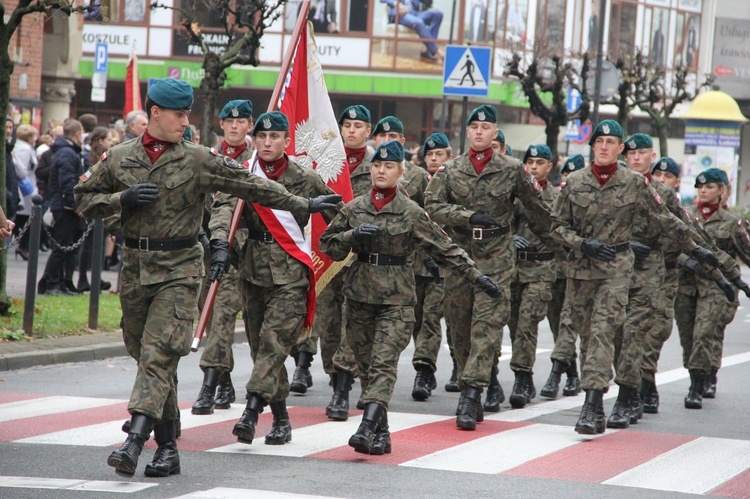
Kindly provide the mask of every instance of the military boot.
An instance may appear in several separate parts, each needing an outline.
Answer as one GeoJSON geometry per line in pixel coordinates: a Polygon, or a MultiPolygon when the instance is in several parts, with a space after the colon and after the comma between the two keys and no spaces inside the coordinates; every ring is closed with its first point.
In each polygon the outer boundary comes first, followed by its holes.
{"type": "MultiPolygon", "coordinates": [[[[329,386],[333,387],[334,394],[335,396],[335,391],[337,383],[338,373],[334,372],[328,376],[330,377],[329,386]]],[[[332,397],[332,398],[327,405],[325,414],[328,416],[332,407],[333,403],[335,397],[332,397]]]]}
{"type": "Polygon", "coordinates": [[[642,379],[639,389],[641,399],[642,399],[643,412],[650,414],[657,414],[659,405],[659,395],[654,383],[644,379],[642,379]]]}
{"type": "Polygon", "coordinates": [[[383,406],[374,402],[370,402],[365,405],[363,417],[358,429],[350,438],[348,442],[349,446],[354,448],[355,452],[366,454],[370,454],[374,443],[375,435],[381,417],[384,411],[383,406]]]}
{"type": "Polygon", "coordinates": [[[220,375],[219,369],[213,368],[206,368],[204,371],[204,379],[198,397],[191,410],[192,414],[203,415],[213,414],[214,410],[215,398],[216,390],[220,375]]]}
{"type": "Polygon", "coordinates": [[[598,423],[599,418],[603,416],[603,401],[602,403],[603,394],[602,390],[590,389],[586,391],[586,397],[577,423],[574,430],[580,434],[592,435],[600,433],[600,423],[598,423]],[[602,412],[602,416],[598,415],[602,412]]]}
{"type": "Polygon", "coordinates": [[[112,452],[108,459],[107,464],[112,467],[114,467],[117,474],[122,476],[129,477],[133,476],[137,467],[138,459],[142,451],[144,443],[148,438],[153,426],[154,422],[152,418],[143,414],[137,413],[133,413],[131,420],[131,427],[127,438],[120,448],[112,452]]]}
{"type": "Polygon", "coordinates": [[[412,392],[412,399],[419,401],[426,401],[430,396],[432,390],[430,384],[430,369],[426,366],[419,366],[417,369],[412,392]]]}
{"type": "Polygon", "coordinates": [[[444,388],[448,392],[461,392],[457,382],[457,365],[455,359],[453,359],[453,366],[451,375],[450,380],[446,383],[444,388]]]}
{"type": "Polygon", "coordinates": [[[180,474],[180,460],[176,443],[176,420],[161,422],[154,425],[154,437],[158,447],[151,462],[145,466],[145,475],[149,477],[165,477],[176,474],[180,474]]]}
{"type": "Polygon", "coordinates": [[[535,386],[534,388],[532,375],[530,372],[522,371],[517,371],[515,374],[515,380],[512,393],[510,397],[510,403],[513,408],[524,408],[536,395],[535,386]]]}
{"type": "Polygon", "coordinates": [[[273,415],[273,422],[271,431],[265,438],[265,445],[282,445],[292,441],[292,429],[285,401],[280,402],[273,402],[269,404],[273,415]]]}
{"type": "Polygon", "coordinates": [[[689,371],[691,380],[691,384],[687,395],[684,400],[685,408],[692,409],[702,409],[702,395],[705,388],[705,382],[706,374],[699,370],[691,369],[689,371]]]}
{"type": "Polygon", "coordinates": [[[306,393],[307,389],[313,386],[313,381],[312,376],[309,370],[313,359],[313,354],[306,352],[298,352],[296,359],[296,368],[294,372],[290,386],[290,391],[301,394],[306,393]]]}
{"type": "Polygon", "coordinates": [[[643,404],[638,389],[633,388],[631,392],[630,405],[631,416],[630,420],[630,424],[637,424],[639,419],[642,419],[643,415],[643,404]]]}
{"type": "Polygon", "coordinates": [[[390,435],[387,415],[387,411],[383,409],[383,412],[375,432],[375,436],[373,442],[370,452],[373,455],[377,455],[390,454],[392,451],[391,439],[390,435]]]}
{"type": "Polygon", "coordinates": [[[248,400],[246,407],[241,417],[234,427],[232,433],[238,437],[238,442],[251,444],[254,438],[259,416],[263,411],[266,404],[265,400],[256,394],[251,393],[248,400]]]}
{"type": "Polygon", "coordinates": [[[478,421],[478,415],[479,407],[481,404],[481,397],[482,389],[475,387],[467,387],[462,390],[463,402],[460,407],[460,413],[457,418],[456,423],[457,427],[464,430],[468,430],[472,431],[476,429],[476,425],[478,421]]]}
{"type": "Polygon", "coordinates": [[[215,409],[230,409],[232,403],[236,402],[236,396],[232,381],[230,371],[225,371],[220,374],[217,387],[217,392],[214,405],[215,409]]]}
{"type": "Polygon", "coordinates": [[[606,415],[603,406],[602,402],[598,407],[596,413],[595,421],[596,433],[599,434],[606,432],[606,415]]]}
{"type": "Polygon", "coordinates": [[[337,421],[346,421],[348,418],[349,404],[349,393],[351,389],[353,381],[353,378],[351,374],[347,372],[338,372],[337,374],[336,385],[328,414],[328,418],[337,421]]]}
{"type": "Polygon", "coordinates": [[[558,397],[559,386],[561,381],[561,377],[568,367],[567,365],[558,360],[552,360],[552,369],[547,381],[542,389],[540,393],[541,396],[546,398],[555,399],[558,397]]]}
{"type": "Polygon", "coordinates": [[[577,362],[574,360],[569,367],[565,371],[567,376],[566,383],[563,389],[563,396],[576,396],[580,393],[581,389],[581,383],[580,378],[578,373],[577,362]]]}
{"type": "Polygon", "coordinates": [[[705,385],[703,394],[703,398],[714,399],[716,395],[717,371],[719,370],[715,369],[711,369],[711,372],[705,376],[705,385]]]}
{"type": "Polygon", "coordinates": [[[630,400],[633,388],[628,386],[624,385],[620,386],[618,396],[606,426],[610,428],[624,429],[629,427],[631,420],[630,400]]]}
{"type": "Polygon", "coordinates": [[[498,378],[499,371],[497,366],[493,366],[491,373],[490,381],[487,389],[487,393],[483,409],[489,412],[500,412],[500,405],[505,399],[504,392],[498,378]]]}

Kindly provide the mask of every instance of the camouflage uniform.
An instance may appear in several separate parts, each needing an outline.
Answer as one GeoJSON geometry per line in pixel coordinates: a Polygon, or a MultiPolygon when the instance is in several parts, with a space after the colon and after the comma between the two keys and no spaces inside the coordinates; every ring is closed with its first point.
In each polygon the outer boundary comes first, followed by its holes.
{"type": "Polygon", "coordinates": [[[345,271],[344,290],[346,301],[346,333],[361,372],[366,373],[369,380],[362,397],[364,404],[375,402],[387,409],[396,380],[399,356],[410,340],[414,323],[414,306],[416,299],[414,288],[414,272],[406,260],[419,247],[425,250],[439,263],[452,268],[472,284],[481,275],[465,252],[455,245],[435,223],[431,222],[423,210],[399,190],[393,200],[377,212],[369,194],[356,198],[345,206],[320,238],[320,249],[336,261],[344,260],[351,250],[365,256],[375,254],[403,258],[406,263],[401,265],[376,265],[357,260],[345,271]],[[381,229],[365,242],[357,242],[352,237],[352,230],[363,223],[374,223],[381,229]]]}
{"type": "Polygon", "coordinates": [[[510,280],[515,268],[515,247],[510,233],[514,199],[519,198],[530,213],[528,219],[531,228],[544,243],[556,247],[549,235],[550,218],[547,205],[540,196],[541,188],[516,159],[495,153],[480,175],[477,174],[467,154],[448,161],[438,169],[427,189],[425,207],[436,222],[446,227],[450,236],[476,263],[478,269],[497,283],[505,294],[499,303],[480,292],[475,291],[470,284],[450,275],[446,276],[445,291],[445,305],[446,319],[450,323],[453,346],[461,389],[467,386],[482,388],[488,385],[494,360],[500,351],[502,331],[510,316],[510,280]],[[468,219],[476,212],[490,215],[502,224],[501,228],[492,230],[471,227],[468,219]]]}
{"type": "Polygon", "coordinates": [[[301,213],[307,212],[310,200],[291,195],[280,185],[251,174],[233,160],[213,154],[209,149],[185,141],[170,145],[153,166],[143,147],[140,138],[113,147],[103,159],[83,175],[75,190],[77,205],[90,218],[102,218],[119,214],[121,218],[121,233],[126,238],[121,275],[121,289],[120,296],[124,319],[123,336],[128,353],[139,362],[136,378],[128,407],[130,412],[168,421],[177,417],[175,376],[179,358],[189,353],[194,320],[197,315],[197,303],[200,279],[204,274],[202,247],[197,241],[206,193],[221,191],[280,209],[301,213]],[[155,183],[159,188],[159,197],[154,203],[122,209],[120,192],[140,182],[155,183]],[[165,251],[147,249],[147,239],[155,241],[196,240],[184,249],[165,251]],[[128,240],[135,240],[143,249],[129,247],[128,240]]]}

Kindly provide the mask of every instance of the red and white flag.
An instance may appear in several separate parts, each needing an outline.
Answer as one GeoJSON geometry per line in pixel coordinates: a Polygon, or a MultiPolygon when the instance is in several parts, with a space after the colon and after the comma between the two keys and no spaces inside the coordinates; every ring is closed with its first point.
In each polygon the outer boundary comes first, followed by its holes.
{"type": "Polygon", "coordinates": [[[138,71],[137,55],[133,52],[128,62],[125,83],[125,99],[123,109],[123,120],[131,111],[138,110],[142,110],[142,104],[138,71]]]}

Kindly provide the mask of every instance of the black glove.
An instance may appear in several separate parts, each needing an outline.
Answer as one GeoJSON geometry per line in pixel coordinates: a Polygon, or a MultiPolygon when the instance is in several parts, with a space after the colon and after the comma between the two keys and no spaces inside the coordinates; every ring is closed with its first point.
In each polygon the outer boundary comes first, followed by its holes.
{"type": "Polygon", "coordinates": [[[716,281],[715,280],[716,285],[724,292],[725,296],[729,302],[734,302],[736,298],[736,294],[734,289],[726,278],[722,278],[716,281]]]}
{"type": "Polygon", "coordinates": [[[606,262],[612,261],[615,258],[616,252],[613,247],[598,240],[594,239],[586,239],[581,246],[582,252],[588,257],[606,262]]]}
{"type": "Polygon", "coordinates": [[[741,277],[737,277],[731,280],[731,282],[738,288],[744,292],[747,297],[750,297],[750,285],[749,285],[742,280],[741,277]]]}
{"type": "Polygon", "coordinates": [[[502,224],[491,216],[481,213],[475,213],[471,215],[469,221],[471,225],[476,225],[488,227],[491,226],[496,226],[500,227],[502,224]]]}
{"type": "Polygon", "coordinates": [[[641,261],[645,259],[650,255],[651,249],[650,247],[644,244],[637,241],[630,241],[630,249],[634,252],[636,261],[641,261]]]}
{"type": "Polygon", "coordinates": [[[515,247],[520,250],[527,250],[531,245],[531,244],[527,239],[522,236],[518,235],[514,235],[513,238],[515,247]]]}
{"type": "Polygon", "coordinates": [[[440,271],[439,267],[435,261],[431,258],[425,258],[423,262],[429,273],[433,276],[436,283],[441,283],[442,279],[440,275],[440,271]]]}
{"type": "Polygon", "coordinates": [[[335,194],[330,194],[326,195],[323,195],[312,198],[309,199],[309,207],[308,209],[309,213],[317,213],[322,211],[336,209],[338,203],[342,201],[342,196],[335,194]]]}
{"type": "Polygon", "coordinates": [[[720,263],[718,259],[715,254],[708,250],[700,246],[698,246],[693,250],[691,254],[699,261],[713,268],[719,267],[720,263]]]}
{"type": "Polygon", "coordinates": [[[122,192],[120,200],[122,207],[130,207],[148,204],[154,202],[158,198],[159,190],[157,185],[152,183],[134,184],[126,190],[122,192]]]}
{"type": "Polygon", "coordinates": [[[379,227],[377,225],[369,223],[362,223],[354,229],[352,235],[355,240],[361,242],[368,239],[373,235],[379,231],[379,227]]]}
{"type": "Polygon", "coordinates": [[[228,247],[228,241],[220,239],[213,239],[210,241],[211,257],[211,261],[209,277],[209,282],[220,280],[222,276],[229,268],[231,259],[228,247]]]}
{"type": "Polygon", "coordinates": [[[692,258],[688,258],[683,265],[683,267],[689,270],[699,276],[705,278],[709,277],[708,276],[705,271],[701,265],[697,260],[692,258]]]}
{"type": "Polygon", "coordinates": [[[498,300],[503,297],[503,291],[498,286],[492,279],[485,275],[480,275],[475,282],[475,286],[482,291],[492,298],[498,300]]]}
{"type": "Polygon", "coordinates": [[[202,246],[204,250],[204,254],[210,251],[210,242],[208,237],[206,233],[202,230],[201,230],[198,235],[198,240],[202,246]]]}

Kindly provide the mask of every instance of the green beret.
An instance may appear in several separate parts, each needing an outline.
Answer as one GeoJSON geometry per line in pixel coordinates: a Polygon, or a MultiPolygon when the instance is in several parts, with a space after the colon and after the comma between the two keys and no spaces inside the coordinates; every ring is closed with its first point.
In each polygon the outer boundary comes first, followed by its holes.
{"type": "Polygon", "coordinates": [[[651,172],[653,173],[656,171],[662,171],[671,173],[677,177],[680,178],[681,169],[675,160],[669,157],[662,157],[656,162],[652,168],[651,172]]]}
{"type": "Polygon", "coordinates": [[[637,133],[632,135],[626,140],[625,145],[625,151],[653,148],[653,142],[651,136],[647,134],[641,133],[637,133]]]}
{"type": "Polygon", "coordinates": [[[376,126],[373,132],[373,136],[380,134],[391,132],[395,132],[404,133],[404,128],[402,122],[397,118],[393,116],[387,116],[379,121],[376,126]]]}
{"type": "Polygon", "coordinates": [[[380,161],[392,161],[399,162],[404,160],[404,151],[403,144],[399,141],[391,140],[393,141],[387,141],[383,143],[376,149],[375,154],[371,157],[371,162],[380,161]]]}
{"type": "Polygon", "coordinates": [[[542,158],[551,161],[551,151],[549,147],[545,144],[538,144],[536,145],[531,145],[527,150],[523,158],[523,162],[525,163],[529,157],[536,158],[542,158]]]}
{"type": "Polygon", "coordinates": [[[496,136],[493,140],[499,142],[503,144],[505,144],[505,138],[504,133],[500,130],[498,130],[498,132],[496,136]]]}
{"type": "Polygon", "coordinates": [[[147,90],[147,97],[159,107],[167,109],[189,109],[193,106],[194,94],[192,87],[186,81],[173,78],[156,79],[147,90]]]}
{"type": "Polygon", "coordinates": [[[223,108],[218,117],[221,120],[228,118],[245,118],[249,119],[252,118],[253,109],[252,102],[248,100],[230,100],[223,108]]]}
{"type": "Polygon", "coordinates": [[[423,158],[428,151],[435,149],[442,149],[451,147],[448,139],[446,135],[442,133],[432,133],[427,139],[424,143],[422,148],[422,152],[423,158]]]}
{"type": "Polygon", "coordinates": [[[623,130],[620,124],[615,121],[611,119],[607,119],[600,122],[595,129],[589,141],[589,145],[592,146],[598,136],[611,136],[618,137],[622,139],[624,135],[623,130]]]}
{"type": "Polygon", "coordinates": [[[471,113],[468,118],[466,122],[466,126],[475,121],[483,122],[487,122],[495,124],[497,123],[497,112],[494,106],[488,105],[482,105],[475,108],[471,113]]]}
{"type": "Polygon", "coordinates": [[[262,114],[259,116],[251,133],[254,138],[258,132],[265,131],[288,131],[289,125],[287,117],[282,113],[278,111],[273,111],[262,114]]]}
{"type": "Polygon", "coordinates": [[[513,152],[511,147],[509,144],[505,144],[506,152],[505,151],[506,156],[513,156],[513,152]]]}
{"type": "Polygon", "coordinates": [[[721,183],[726,185],[730,184],[726,173],[722,170],[718,168],[710,168],[699,174],[696,178],[695,185],[696,188],[702,185],[712,183],[721,183]]]}
{"type": "Polygon", "coordinates": [[[192,142],[193,137],[192,128],[188,125],[184,130],[183,132],[182,139],[188,142],[192,142]]]}
{"type": "Polygon", "coordinates": [[[567,172],[571,173],[585,168],[585,160],[582,154],[576,154],[567,158],[563,165],[561,169],[561,173],[567,172]]]}
{"type": "Polygon", "coordinates": [[[355,120],[371,123],[371,115],[369,110],[365,106],[361,105],[353,105],[346,108],[342,113],[338,121],[339,126],[343,125],[344,119],[355,120]]]}

